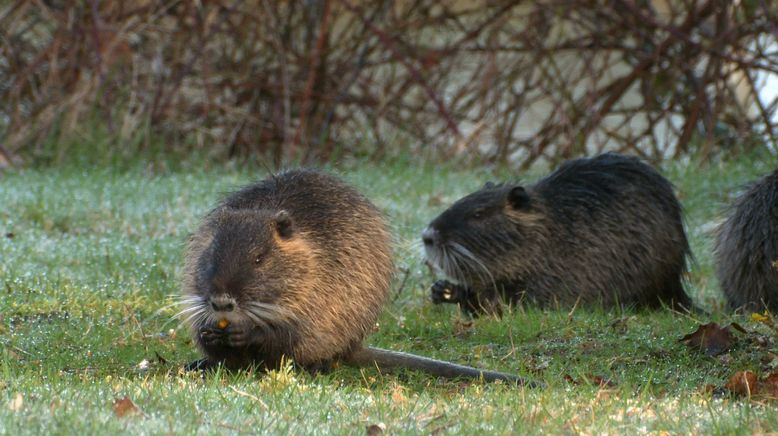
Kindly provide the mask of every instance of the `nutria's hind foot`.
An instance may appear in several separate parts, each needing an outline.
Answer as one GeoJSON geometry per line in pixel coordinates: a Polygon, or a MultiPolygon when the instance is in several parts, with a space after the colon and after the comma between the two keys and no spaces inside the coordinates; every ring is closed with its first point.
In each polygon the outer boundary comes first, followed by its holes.
{"type": "Polygon", "coordinates": [[[434,282],[430,289],[431,299],[434,304],[440,304],[444,303],[455,304],[466,303],[469,292],[468,288],[450,282],[446,280],[439,280],[434,282]]]}

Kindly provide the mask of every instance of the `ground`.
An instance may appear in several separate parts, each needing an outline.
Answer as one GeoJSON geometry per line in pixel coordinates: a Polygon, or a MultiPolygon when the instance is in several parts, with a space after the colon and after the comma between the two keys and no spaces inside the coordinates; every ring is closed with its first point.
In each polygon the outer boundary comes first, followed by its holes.
{"type": "Polygon", "coordinates": [[[687,316],[668,311],[640,312],[588,308],[543,310],[530,307],[511,311],[502,318],[465,319],[454,307],[434,306],[428,302],[428,287],[434,279],[423,265],[418,234],[427,222],[458,197],[481,186],[487,180],[521,179],[530,182],[547,171],[542,167],[520,175],[508,168],[471,168],[396,160],[384,163],[346,162],[332,169],[366,193],[385,212],[394,229],[398,270],[391,298],[368,344],[514,373],[545,382],[545,389],[528,389],[500,384],[438,380],[419,373],[383,374],[374,369],[337,368],[328,374],[310,375],[288,367],[267,376],[249,371],[201,376],[178,373],[181,365],[198,357],[185,328],[173,319],[185,237],[223,193],[266,174],[263,169],[225,165],[215,167],[193,162],[167,166],[138,163],[115,168],[78,164],[8,171],[0,177],[0,366],[0,433],[146,432],[325,433],[362,433],[366,432],[419,433],[629,432],[761,433],[778,429],[778,411],[772,403],[711,392],[707,385],[721,387],[736,370],[751,370],[762,376],[769,370],[776,348],[764,326],[745,315],[733,316],[724,310],[711,262],[712,229],[726,205],[745,183],[773,169],[773,157],[755,155],[703,164],[693,159],[661,166],[663,173],[674,182],[687,213],[687,227],[696,259],[690,270],[688,291],[696,302],[711,312],[711,316],[687,316]],[[688,348],[678,340],[709,320],[724,324],[735,321],[749,331],[762,332],[769,341],[760,347],[744,336],[724,357],[709,357],[688,348]]]}

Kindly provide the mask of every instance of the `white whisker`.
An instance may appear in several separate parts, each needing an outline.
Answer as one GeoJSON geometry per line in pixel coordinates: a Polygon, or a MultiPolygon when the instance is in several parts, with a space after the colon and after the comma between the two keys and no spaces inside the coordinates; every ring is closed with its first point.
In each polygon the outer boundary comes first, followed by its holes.
{"type": "MultiPolygon", "coordinates": [[[[495,280],[492,274],[483,262],[479,259],[469,250],[465,247],[458,243],[452,241],[451,245],[453,249],[463,256],[469,259],[485,273],[485,277],[489,279],[495,292],[498,293],[498,288],[495,280]]],[[[484,275],[480,275],[481,279],[483,279],[484,275]]]]}

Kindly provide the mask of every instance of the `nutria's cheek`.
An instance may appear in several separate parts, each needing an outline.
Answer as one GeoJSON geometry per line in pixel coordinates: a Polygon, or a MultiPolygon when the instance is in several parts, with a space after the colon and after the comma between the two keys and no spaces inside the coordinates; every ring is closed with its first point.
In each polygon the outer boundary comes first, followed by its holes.
{"type": "Polygon", "coordinates": [[[424,249],[424,253],[426,260],[427,265],[431,267],[438,265],[441,254],[440,248],[436,245],[425,245],[424,249]]]}

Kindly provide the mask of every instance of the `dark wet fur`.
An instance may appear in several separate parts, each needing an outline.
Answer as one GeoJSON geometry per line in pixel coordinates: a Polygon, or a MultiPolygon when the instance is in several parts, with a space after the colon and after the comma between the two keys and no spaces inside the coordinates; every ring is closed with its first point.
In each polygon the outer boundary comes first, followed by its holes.
{"type": "Polygon", "coordinates": [[[771,174],[754,183],[747,191],[736,199],[729,211],[727,218],[718,229],[714,250],[717,277],[730,308],[757,311],[767,308],[773,311],[778,310],[778,269],[774,263],[778,260],[778,169],[771,174]]]}
{"type": "Polygon", "coordinates": [[[437,282],[432,289],[434,301],[459,303],[467,313],[499,312],[500,301],[512,303],[525,301],[548,305],[601,304],[605,306],[623,305],[654,308],[664,305],[688,309],[692,304],[684,290],[683,281],[690,250],[683,226],[682,209],[668,180],[637,158],[608,153],[597,157],[568,161],[547,177],[526,187],[510,184],[490,185],[459,200],[430,223],[426,242],[436,241],[428,247],[428,260],[442,268],[449,277],[459,281],[459,285],[446,281],[437,282]],[[456,260],[442,261],[441,247],[445,247],[456,260]],[[454,242],[470,252],[470,256],[457,253],[454,242]]]}

